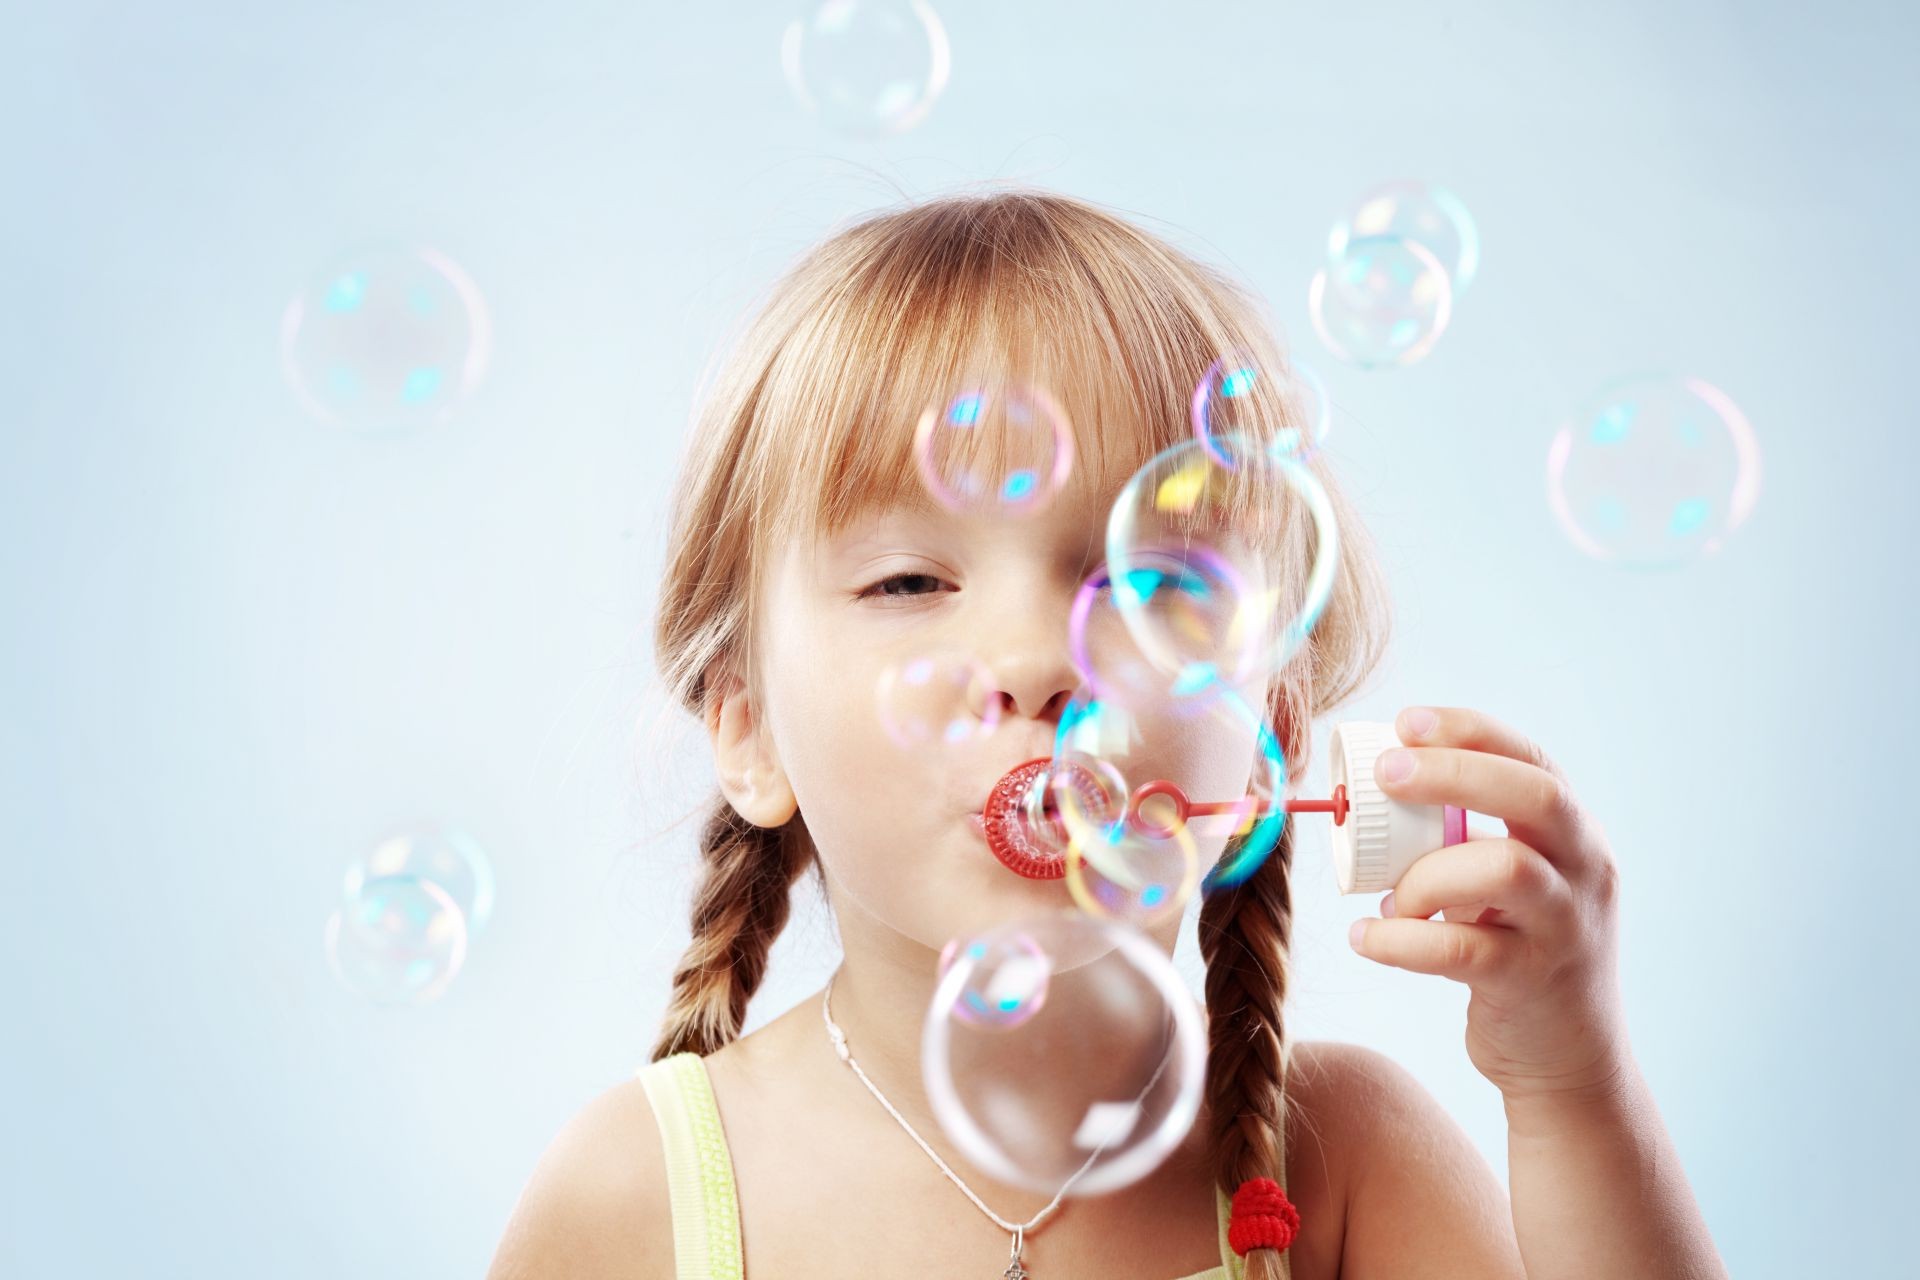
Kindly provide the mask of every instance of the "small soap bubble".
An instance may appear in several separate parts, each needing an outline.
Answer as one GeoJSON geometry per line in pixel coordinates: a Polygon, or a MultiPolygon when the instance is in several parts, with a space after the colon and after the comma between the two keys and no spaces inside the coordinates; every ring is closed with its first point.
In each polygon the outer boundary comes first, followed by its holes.
{"type": "Polygon", "coordinates": [[[1446,187],[1420,179],[1399,179],[1379,184],[1367,191],[1331,229],[1328,244],[1328,264],[1339,264],[1347,255],[1348,246],[1353,240],[1379,236],[1395,236],[1418,242],[1431,252],[1450,280],[1452,298],[1456,301],[1465,294],[1478,272],[1479,240],[1476,223],[1462,200],[1446,187]]]}
{"type": "Polygon", "coordinates": [[[1452,290],[1446,270],[1427,246],[1398,235],[1375,235],[1349,239],[1340,257],[1316,273],[1309,286],[1308,308],[1312,322],[1324,345],[1337,358],[1365,369],[1411,365],[1429,353],[1445,330],[1451,316],[1452,290]]]}
{"type": "Polygon", "coordinates": [[[943,22],[926,0],[827,0],[808,17],[790,21],[783,38],[782,61],[788,84],[801,103],[832,129],[853,137],[870,138],[906,132],[924,120],[947,84],[950,73],[950,48],[943,22]]]}
{"type": "Polygon", "coordinates": [[[467,952],[468,935],[465,918],[449,894],[434,882],[410,875],[383,875],[363,880],[353,898],[331,914],[325,928],[325,951],[334,974],[348,990],[374,1003],[384,1005],[423,1005],[441,997],[462,966],[467,952]]]}
{"type": "Polygon", "coordinates": [[[943,506],[955,512],[1019,517],[1033,514],[1047,506],[1065,485],[1074,462],[1074,440],[1071,422],[1061,405],[1045,390],[1034,386],[997,387],[968,387],[924,411],[916,427],[914,450],[917,469],[929,493],[943,506]]]}
{"type": "Polygon", "coordinates": [[[889,740],[898,747],[955,746],[992,733],[1000,718],[1000,699],[994,696],[995,680],[985,664],[965,653],[941,652],[915,656],[886,665],[876,684],[876,704],[880,723],[889,740]]]}
{"type": "Polygon", "coordinates": [[[969,976],[953,1000],[952,1016],[972,1027],[990,1030],[1012,1030],[1038,1013],[1045,1003],[1052,964],[1036,940],[1015,928],[973,939],[952,939],[943,949],[938,969],[943,976],[955,960],[964,959],[969,967],[969,976]]]}
{"type": "Polygon", "coordinates": [[[1243,352],[1217,359],[1196,383],[1189,412],[1195,435],[1215,463],[1232,468],[1241,449],[1304,461],[1324,442],[1328,426],[1326,397],[1317,377],[1302,366],[1268,371],[1258,358],[1243,352]]]}
{"type": "Polygon", "coordinates": [[[1314,457],[1326,443],[1332,429],[1332,401],[1325,383],[1315,367],[1305,361],[1295,360],[1288,373],[1287,384],[1290,403],[1297,407],[1297,422],[1304,424],[1304,431],[1291,428],[1274,442],[1271,452],[1298,461],[1307,461],[1314,457]]]}
{"type": "Polygon", "coordinates": [[[476,936],[491,918],[494,896],[494,879],[491,861],[481,843],[471,834],[450,824],[425,819],[397,826],[380,837],[365,858],[347,868],[344,885],[344,900],[350,903],[359,896],[363,885],[372,879],[391,876],[412,876],[434,883],[449,895],[462,914],[469,936],[476,936]]]}
{"type": "Polygon", "coordinates": [[[1547,481],[1549,503],[1563,531],[1577,549],[1596,560],[1632,569],[1670,569],[1719,551],[1730,534],[1751,513],[1760,489],[1761,453],[1748,418],[1722,389],[1692,376],[1640,375],[1618,380],[1587,399],[1558,430],[1548,450],[1547,481]]]}
{"type": "Polygon", "coordinates": [[[1205,1038],[1198,1003],[1160,947],[1130,925],[1066,910],[997,927],[960,943],[942,974],[923,1025],[922,1067],[930,1104],[946,1135],[967,1158],[1001,1180],[1050,1194],[1097,1195],[1128,1185],[1156,1169],[1189,1131],[1198,1111],[1205,1070],[1205,1038]],[[982,970],[991,976],[1013,968],[1004,997],[1025,1012],[1012,1023],[981,1019],[967,996],[983,989],[982,970]],[[1044,986],[1044,1001],[1029,999],[1044,986]]]}
{"type": "Polygon", "coordinates": [[[289,304],[282,316],[281,353],[284,373],[301,404],[321,422],[360,432],[390,432],[448,421],[478,385],[491,355],[491,323],[486,303],[471,278],[453,260],[432,249],[379,246],[346,253],[317,274],[289,304]]]}

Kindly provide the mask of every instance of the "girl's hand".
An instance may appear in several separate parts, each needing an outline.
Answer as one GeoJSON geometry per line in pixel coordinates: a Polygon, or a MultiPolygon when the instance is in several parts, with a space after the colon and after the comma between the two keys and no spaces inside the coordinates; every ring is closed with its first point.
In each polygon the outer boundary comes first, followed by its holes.
{"type": "Polygon", "coordinates": [[[1381,902],[1382,918],[1356,921],[1351,940],[1362,956],[1411,971],[1450,977],[1471,987],[1466,1042],[1471,1061],[1508,1099],[1594,1095],[1606,1091],[1630,1062],[1617,974],[1618,869],[1600,825],[1580,807],[1560,769],[1525,736],[1484,714],[1465,708],[1406,708],[1395,722],[1402,743],[1420,744],[1382,753],[1374,774],[1389,797],[1408,804],[1456,806],[1504,820],[1506,837],[1469,832],[1472,839],[1419,857],[1381,902]],[[1396,756],[1413,767],[1396,778],[1396,756]]]}

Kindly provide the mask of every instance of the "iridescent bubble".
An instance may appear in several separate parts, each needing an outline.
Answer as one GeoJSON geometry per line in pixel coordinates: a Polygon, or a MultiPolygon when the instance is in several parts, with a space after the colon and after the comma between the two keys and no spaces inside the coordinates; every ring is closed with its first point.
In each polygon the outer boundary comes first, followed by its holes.
{"type": "Polygon", "coordinates": [[[1201,887],[1208,891],[1242,882],[1277,844],[1284,825],[1285,760],[1267,719],[1237,690],[1216,684],[1208,696],[1170,703],[1159,710],[1121,707],[1079,689],[1060,718],[1047,778],[1053,789],[1049,797],[1067,847],[1069,887],[1082,909],[1148,925],[1179,910],[1191,895],[1199,866],[1212,867],[1201,887]],[[1077,868],[1085,868],[1085,883],[1073,883],[1077,868]]]}
{"type": "Polygon", "coordinates": [[[1760,489],[1761,455],[1755,434],[1745,415],[1723,390],[1692,376],[1641,375],[1618,380],[1591,396],[1557,432],[1548,451],[1547,484],[1550,504],[1564,532],[1579,550],[1597,560],[1635,569],[1667,569],[1716,552],[1754,507],[1760,489]]]}
{"type": "Polygon", "coordinates": [[[922,0],[826,0],[808,19],[795,18],[786,28],[781,57],[788,83],[800,102],[830,127],[854,137],[874,137],[905,132],[925,119],[950,77],[950,50],[944,26],[933,8],[922,0]]]}
{"type": "Polygon", "coordinates": [[[470,277],[448,257],[432,249],[373,247],[349,253],[322,270],[290,303],[282,316],[281,351],[284,372],[299,401],[320,421],[359,431],[392,431],[447,421],[476,388],[491,356],[491,324],[486,304],[470,277]]]}
{"type": "Polygon", "coordinates": [[[1214,656],[1232,643],[1222,633],[1232,628],[1243,604],[1244,580],[1232,564],[1205,545],[1182,546],[1177,555],[1143,548],[1133,557],[1128,604],[1150,615],[1140,626],[1149,626],[1178,653],[1199,656],[1170,662],[1171,672],[1142,646],[1128,622],[1108,571],[1103,565],[1081,585],[1069,617],[1069,650],[1078,671],[1089,690],[1112,705],[1130,708],[1178,705],[1208,695],[1221,676],[1214,656]]]}
{"type": "Polygon", "coordinates": [[[1134,927],[1069,910],[1001,926],[962,944],[938,984],[923,1027],[922,1066],[930,1103],[944,1131],[967,1158],[998,1179],[1048,1193],[1094,1196],[1130,1184],[1154,1170],[1190,1130],[1198,1111],[1205,1070],[1205,1041],[1200,1006],[1163,952],[1134,927]],[[1020,972],[1011,995],[1016,1000],[1039,985],[1030,948],[1045,958],[1045,999],[1013,1025],[981,1024],[964,1012],[966,992],[979,987],[978,966],[994,968],[998,957],[1012,957],[1020,972]]]}
{"type": "Polygon", "coordinates": [[[903,749],[929,745],[957,745],[992,733],[1000,718],[1000,700],[993,695],[996,687],[992,674],[983,663],[971,656],[950,651],[916,656],[887,665],[876,683],[876,701],[880,723],[889,740],[903,749]]]}
{"type": "Polygon", "coordinates": [[[1105,538],[1115,606],[1142,654],[1181,689],[1203,689],[1214,680],[1241,687],[1277,672],[1303,644],[1327,602],[1337,562],[1337,529],[1330,498],[1311,470],[1296,461],[1234,445],[1232,467],[1219,465],[1195,439],[1166,448],[1136,471],[1112,504],[1105,538]],[[1269,555],[1301,513],[1312,523],[1312,564],[1282,572],[1269,555]]]}
{"type": "Polygon", "coordinates": [[[1063,488],[1071,471],[1074,454],[1073,429],[1066,412],[1046,390],[1032,386],[995,387],[968,387],[945,401],[925,409],[917,425],[914,446],[916,465],[928,492],[945,508],[955,512],[1026,517],[1044,508],[1063,488]]]}
{"type": "Polygon", "coordinates": [[[394,876],[412,876],[434,883],[447,893],[461,912],[469,937],[477,935],[490,919],[494,897],[494,874],[485,849],[474,836],[452,825],[426,819],[403,824],[383,835],[363,860],[347,868],[343,896],[349,904],[359,897],[363,886],[372,879],[394,876]]]}
{"type": "Polygon", "coordinates": [[[325,930],[326,954],[337,977],[348,989],[373,1002],[388,1005],[423,1005],[442,995],[465,961],[468,937],[465,919],[450,895],[438,885],[415,876],[397,875],[365,879],[354,898],[330,915],[325,930]]]}
{"type": "Polygon", "coordinates": [[[1328,264],[1340,264],[1353,240],[1379,236],[1397,236],[1420,243],[1430,251],[1448,276],[1454,301],[1464,295],[1478,272],[1479,239],[1475,222],[1464,203],[1446,187],[1419,179],[1399,179],[1380,184],[1368,190],[1329,232],[1328,264]]]}
{"type": "Polygon", "coordinates": [[[1006,1031],[1017,1027],[1038,1013],[1045,1003],[1052,964],[1037,941],[1015,928],[976,938],[950,940],[942,952],[938,971],[944,976],[954,960],[964,957],[969,966],[968,977],[955,997],[951,1016],[975,1028],[1006,1031]]]}
{"type": "Polygon", "coordinates": [[[1277,438],[1270,451],[1297,461],[1307,461],[1319,452],[1330,435],[1332,424],[1332,401],[1324,381],[1314,367],[1306,362],[1295,359],[1289,371],[1287,385],[1291,402],[1298,406],[1298,421],[1306,425],[1304,432],[1296,435],[1293,430],[1277,438]]]}
{"type": "Polygon", "coordinates": [[[1430,352],[1450,321],[1453,291],[1444,267],[1430,250],[1418,242],[1401,236],[1379,235],[1350,239],[1340,259],[1317,272],[1309,285],[1309,315],[1326,348],[1339,359],[1364,368],[1403,366],[1416,362],[1430,352]]]}

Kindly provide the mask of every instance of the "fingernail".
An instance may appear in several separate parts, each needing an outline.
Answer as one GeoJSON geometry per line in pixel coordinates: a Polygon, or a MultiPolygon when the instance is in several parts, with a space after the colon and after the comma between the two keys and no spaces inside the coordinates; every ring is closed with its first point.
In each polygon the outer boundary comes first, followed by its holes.
{"type": "Polygon", "coordinates": [[[1409,751],[1396,748],[1384,752],[1377,763],[1380,775],[1385,781],[1395,783],[1403,781],[1413,773],[1415,761],[1413,754],[1409,751]]]}
{"type": "Polygon", "coordinates": [[[1349,932],[1350,946],[1357,951],[1361,949],[1362,940],[1366,926],[1366,921],[1363,917],[1353,922],[1349,932]]]}
{"type": "Polygon", "coordinates": [[[1395,913],[1394,893],[1390,890],[1382,900],[1379,907],[1380,913],[1383,918],[1392,918],[1395,913]]]}
{"type": "Polygon", "coordinates": [[[1425,738],[1437,728],[1438,716],[1431,708],[1419,707],[1407,710],[1406,723],[1411,734],[1418,738],[1425,738]]]}

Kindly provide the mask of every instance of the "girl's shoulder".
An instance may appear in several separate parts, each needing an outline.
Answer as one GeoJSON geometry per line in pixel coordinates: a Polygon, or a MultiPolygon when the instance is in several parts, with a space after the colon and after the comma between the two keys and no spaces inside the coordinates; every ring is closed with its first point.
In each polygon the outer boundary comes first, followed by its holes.
{"type": "Polygon", "coordinates": [[[584,1105],[567,1123],[540,1158],[513,1211],[488,1274],[488,1280],[672,1280],[675,1268],[669,1188],[663,1142],[644,1084],[636,1076],[606,1089],[584,1105]]]}

